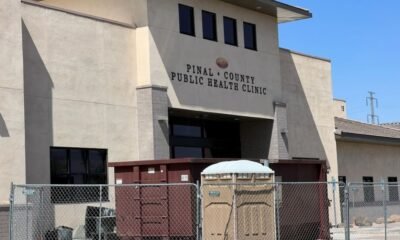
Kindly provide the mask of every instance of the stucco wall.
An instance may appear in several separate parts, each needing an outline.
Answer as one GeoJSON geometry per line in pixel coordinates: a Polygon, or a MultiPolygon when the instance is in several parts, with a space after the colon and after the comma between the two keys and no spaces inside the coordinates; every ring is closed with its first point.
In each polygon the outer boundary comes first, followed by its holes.
{"type": "Polygon", "coordinates": [[[331,68],[331,63],[328,61],[295,53],[282,49],[281,54],[282,94],[283,102],[287,104],[287,115],[288,133],[287,131],[289,155],[293,158],[318,158],[322,160],[328,160],[330,175],[337,176],[337,165],[336,148],[334,134],[334,122],[332,97],[331,68]]]}
{"type": "MultiPolygon", "coordinates": [[[[147,17],[147,0],[115,0],[111,1],[107,0],[61,0],[43,0],[38,3],[69,11],[78,12],[84,14],[109,20],[114,21],[125,24],[137,26],[144,26],[148,24],[147,17]]],[[[25,0],[23,1],[37,3],[37,0],[25,0]]]]}
{"type": "MultiPolygon", "coordinates": [[[[143,73],[138,81],[142,84],[154,84],[168,87],[168,95],[171,107],[177,108],[235,115],[244,115],[253,117],[274,118],[273,101],[279,98],[281,89],[280,80],[280,70],[276,19],[272,17],[220,1],[208,0],[201,1],[187,0],[173,0],[169,1],[149,0],[149,27],[148,32],[143,31],[143,41],[147,41],[147,45],[143,45],[143,61],[149,63],[150,69],[140,69],[143,73]],[[243,92],[240,84],[238,91],[208,86],[207,77],[204,85],[186,83],[175,80],[171,80],[172,72],[181,73],[188,73],[186,64],[204,67],[211,70],[214,75],[212,78],[224,80],[224,72],[231,72],[255,77],[255,85],[267,87],[267,95],[260,95],[243,92]],[[181,34],[179,30],[179,22],[178,7],[179,3],[194,7],[196,37],[181,34]],[[202,9],[216,13],[218,42],[203,39],[201,13],[202,9]],[[238,41],[238,47],[224,44],[223,15],[237,19],[238,41]],[[258,51],[245,49],[243,39],[243,21],[256,24],[257,29],[258,51]],[[226,59],[229,65],[226,69],[219,68],[215,61],[220,57],[226,59]]],[[[190,74],[194,76],[203,76],[200,74],[190,74]]]]}
{"type": "Polygon", "coordinates": [[[343,141],[337,141],[339,176],[346,176],[348,182],[362,182],[364,176],[372,176],[376,182],[380,182],[382,178],[387,179],[387,177],[398,177],[400,180],[400,146],[362,143],[343,141]]]}
{"type": "MultiPolygon", "coordinates": [[[[135,31],[132,29],[44,8],[27,5],[22,5],[23,23],[24,75],[26,114],[26,132],[27,174],[27,183],[50,183],[50,173],[49,146],[57,146],[91,148],[103,148],[108,149],[108,162],[132,160],[137,159],[136,78],[135,31]]],[[[110,182],[114,181],[110,171],[110,182]]]]}
{"type": "Polygon", "coordinates": [[[334,109],[333,107],[334,112],[334,116],[342,118],[347,119],[347,104],[345,100],[341,100],[335,99],[334,98],[333,103],[334,109]]]}
{"type": "Polygon", "coordinates": [[[21,16],[20,5],[19,1],[9,0],[2,0],[0,3],[0,70],[1,74],[0,79],[0,164],[1,168],[0,173],[0,205],[8,202],[11,182],[19,183],[21,184],[25,183],[25,149],[24,122],[24,102],[22,64],[21,16]]]}

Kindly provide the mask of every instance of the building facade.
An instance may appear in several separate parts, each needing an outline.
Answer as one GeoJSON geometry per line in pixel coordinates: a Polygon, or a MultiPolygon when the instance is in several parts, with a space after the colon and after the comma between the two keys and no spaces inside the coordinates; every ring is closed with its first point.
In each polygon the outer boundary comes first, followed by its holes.
{"type": "Polygon", "coordinates": [[[400,177],[399,172],[400,163],[399,159],[400,147],[400,130],[390,128],[376,125],[367,124],[346,119],[336,118],[336,125],[337,131],[336,133],[338,156],[339,175],[343,181],[356,183],[369,182],[388,182],[393,181],[397,183],[397,179],[400,177]]]}
{"type": "Polygon", "coordinates": [[[337,167],[331,80],[331,64],[329,60],[279,48],[278,24],[312,17],[309,11],[274,1],[204,0],[129,0],[109,1],[49,0],[39,1],[29,0],[15,1],[7,0],[0,3],[0,29],[7,29],[0,36],[0,64],[3,76],[0,80],[0,160],[0,202],[7,204],[10,183],[47,184],[77,184],[114,183],[114,172],[106,163],[134,160],[146,160],[190,157],[203,158],[242,158],[265,159],[276,162],[283,160],[305,160],[326,161],[329,176],[337,176],[337,167]]]}

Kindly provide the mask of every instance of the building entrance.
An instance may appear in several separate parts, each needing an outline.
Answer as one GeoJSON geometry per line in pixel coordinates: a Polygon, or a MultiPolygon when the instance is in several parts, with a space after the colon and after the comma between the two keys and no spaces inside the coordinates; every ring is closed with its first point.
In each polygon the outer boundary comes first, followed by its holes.
{"type": "Polygon", "coordinates": [[[203,114],[194,115],[178,114],[174,111],[170,111],[169,121],[170,123],[170,149],[172,158],[184,158],[188,157],[197,158],[241,158],[241,148],[240,125],[239,119],[203,114]]]}

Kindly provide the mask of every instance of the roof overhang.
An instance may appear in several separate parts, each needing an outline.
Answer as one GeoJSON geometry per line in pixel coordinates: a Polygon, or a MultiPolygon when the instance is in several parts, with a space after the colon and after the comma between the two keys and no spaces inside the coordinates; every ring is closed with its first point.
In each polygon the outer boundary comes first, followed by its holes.
{"type": "Polygon", "coordinates": [[[385,145],[400,145],[400,139],[398,138],[391,138],[387,137],[375,136],[359,134],[343,132],[339,132],[335,134],[335,136],[337,141],[350,142],[363,143],[367,143],[385,145]]]}
{"type": "Polygon", "coordinates": [[[277,18],[278,23],[282,23],[294,21],[311,18],[313,14],[309,10],[297,7],[283,3],[273,0],[221,0],[229,3],[236,5],[272,16],[277,18]]]}

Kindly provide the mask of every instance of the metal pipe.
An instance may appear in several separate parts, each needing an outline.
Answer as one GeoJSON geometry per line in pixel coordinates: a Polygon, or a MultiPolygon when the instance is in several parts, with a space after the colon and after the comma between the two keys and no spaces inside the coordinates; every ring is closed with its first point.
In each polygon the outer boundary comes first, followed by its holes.
{"type": "Polygon", "coordinates": [[[280,199],[281,191],[279,183],[275,183],[275,196],[276,214],[276,218],[277,240],[280,240],[280,205],[281,201],[280,199]],[[279,192],[276,191],[279,189],[279,192]]]}
{"type": "Polygon", "coordinates": [[[387,191],[387,187],[384,179],[382,179],[383,189],[383,201],[384,217],[384,232],[385,240],[387,239],[387,209],[386,197],[387,191]]]}
{"type": "Polygon", "coordinates": [[[99,186],[100,190],[99,192],[100,196],[99,195],[100,200],[99,205],[100,206],[99,211],[99,219],[98,234],[99,238],[97,239],[101,240],[102,239],[101,235],[102,227],[102,186],[99,186]]]}
{"type": "MultiPolygon", "coordinates": [[[[337,218],[336,214],[337,216],[336,201],[336,183],[337,182],[333,181],[332,188],[333,194],[332,198],[333,196],[333,206],[334,214],[334,218],[335,228],[337,225],[337,218]]],[[[334,178],[333,178],[333,180],[336,180],[334,178]]]]}
{"type": "Polygon", "coordinates": [[[350,182],[349,184],[345,186],[345,200],[344,200],[346,204],[346,221],[345,234],[345,238],[346,240],[350,240],[350,217],[349,200],[349,194],[350,182]]]}
{"type": "Polygon", "coordinates": [[[12,181],[11,183],[10,194],[9,203],[10,201],[9,208],[9,239],[12,240],[13,240],[13,218],[14,212],[13,214],[14,204],[14,185],[12,181]]]}
{"type": "Polygon", "coordinates": [[[200,212],[201,210],[199,204],[200,206],[200,199],[201,195],[200,190],[200,184],[198,180],[196,183],[196,239],[199,240],[200,240],[200,212]]]}

